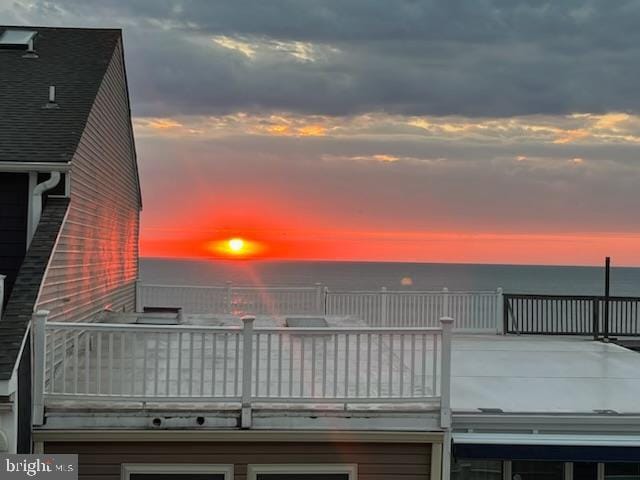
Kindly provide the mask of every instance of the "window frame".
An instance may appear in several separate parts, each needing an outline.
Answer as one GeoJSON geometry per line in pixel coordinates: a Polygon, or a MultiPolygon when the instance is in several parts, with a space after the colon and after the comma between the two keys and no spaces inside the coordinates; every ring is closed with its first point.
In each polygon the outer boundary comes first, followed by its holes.
{"type": "Polygon", "coordinates": [[[310,464],[300,463],[298,464],[293,463],[289,464],[247,464],[247,480],[257,480],[258,475],[263,474],[324,474],[348,474],[348,480],[357,480],[358,476],[357,468],[357,464],[310,464]]]}
{"type": "Polygon", "coordinates": [[[225,480],[234,480],[234,464],[171,464],[155,463],[151,464],[133,463],[123,463],[121,466],[121,480],[130,480],[130,474],[173,474],[177,475],[184,474],[223,474],[225,480]]]}

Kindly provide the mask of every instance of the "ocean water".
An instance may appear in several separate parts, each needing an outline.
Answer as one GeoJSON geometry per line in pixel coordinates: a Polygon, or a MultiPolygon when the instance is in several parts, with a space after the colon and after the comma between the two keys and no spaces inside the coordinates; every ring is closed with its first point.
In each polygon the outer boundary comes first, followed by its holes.
{"type": "MultiPolygon", "coordinates": [[[[229,281],[239,285],[311,286],[318,282],[336,291],[353,290],[375,290],[384,286],[391,290],[439,290],[446,286],[450,290],[494,290],[501,286],[506,293],[526,293],[580,295],[599,295],[604,293],[604,269],[600,267],[493,265],[371,262],[266,261],[231,261],[142,258],[140,262],[141,279],[147,283],[182,285],[222,285],[229,281]]],[[[611,273],[611,295],[640,297],[640,268],[613,267],[611,273]]]]}

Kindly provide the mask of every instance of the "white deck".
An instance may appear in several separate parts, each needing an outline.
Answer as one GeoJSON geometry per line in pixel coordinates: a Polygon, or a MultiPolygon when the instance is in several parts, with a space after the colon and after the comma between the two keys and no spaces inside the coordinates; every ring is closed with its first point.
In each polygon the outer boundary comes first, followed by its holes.
{"type": "Polygon", "coordinates": [[[640,354],[611,343],[607,344],[580,338],[537,336],[455,335],[453,339],[452,366],[452,407],[455,419],[455,413],[477,411],[481,409],[500,409],[505,412],[551,414],[567,413],[592,414],[608,410],[623,414],[640,414],[640,354]]]}

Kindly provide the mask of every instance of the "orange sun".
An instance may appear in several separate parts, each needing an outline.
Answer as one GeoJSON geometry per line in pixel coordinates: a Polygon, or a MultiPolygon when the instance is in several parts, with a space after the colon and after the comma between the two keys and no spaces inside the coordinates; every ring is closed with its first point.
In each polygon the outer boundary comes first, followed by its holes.
{"type": "Polygon", "coordinates": [[[228,248],[230,252],[238,254],[241,254],[245,248],[245,243],[243,239],[239,238],[232,238],[227,242],[228,244],[228,248]]]}
{"type": "Polygon", "coordinates": [[[208,247],[209,250],[226,257],[245,258],[255,256],[264,250],[264,247],[260,243],[239,237],[234,237],[232,238],[209,242],[208,247]]]}

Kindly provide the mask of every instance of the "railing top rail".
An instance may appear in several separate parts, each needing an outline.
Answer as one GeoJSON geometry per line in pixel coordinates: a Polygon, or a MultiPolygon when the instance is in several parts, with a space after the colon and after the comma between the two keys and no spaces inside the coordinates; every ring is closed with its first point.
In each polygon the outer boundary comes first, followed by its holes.
{"type": "MultiPolygon", "coordinates": [[[[509,293],[504,293],[504,297],[507,299],[511,298],[518,299],[528,299],[551,300],[604,300],[606,297],[602,295],[566,295],[544,294],[531,294],[509,293]]],[[[607,298],[611,301],[640,301],[640,297],[614,296],[610,296],[607,298]]]]}
{"type": "Polygon", "coordinates": [[[163,284],[153,284],[141,282],[139,285],[142,287],[163,288],[177,288],[200,289],[214,289],[225,290],[227,286],[223,286],[197,285],[185,285],[163,284]]]}
{"type": "Polygon", "coordinates": [[[232,286],[234,291],[242,290],[253,291],[302,291],[315,292],[316,287],[302,287],[272,286],[236,286],[232,286]]]}
{"type": "Polygon", "coordinates": [[[394,334],[440,334],[443,328],[437,327],[424,327],[420,328],[402,327],[330,327],[308,328],[303,327],[295,328],[285,327],[267,328],[257,327],[252,330],[256,333],[281,334],[292,334],[296,335],[307,334],[327,335],[328,334],[394,334]]]}
{"type": "MultiPolygon", "coordinates": [[[[203,332],[220,333],[238,333],[242,331],[242,326],[208,326],[125,324],[89,323],[55,322],[47,322],[46,326],[48,330],[80,330],[103,331],[130,331],[153,332],[184,332],[199,333],[203,332]]],[[[308,327],[254,327],[253,332],[264,334],[316,334],[320,335],[335,334],[427,334],[438,334],[442,332],[442,327],[423,327],[419,328],[405,327],[322,327],[318,328],[308,327]]]]}
{"type": "Polygon", "coordinates": [[[224,326],[206,326],[184,325],[158,325],[136,324],[83,323],[67,322],[47,322],[46,325],[47,330],[80,330],[103,331],[133,331],[156,332],[208,332],[229,333],[233,332],[238,333],[242,331],[242,326],[236,326],[232,325],[224,326]]]}
{"type": "MultiPolygon", "coordinates": [[[[420,295],[442,295],[444,291],[440,290],[384,290],[385,293],[390,294],[420,295]]],[[[369,290],[347,291],[338,291],[328,290],[328,294],[342,295],[359,294],[364,294],[379,295],[383,290],[369,290]]],[[[497,291],[455,291],[451,290],[446,292],[449,295],[461,294],[472,295],[496,295],[497,291]]]]}
{"type": "MultiPolygon", "coordinates": [[[[274,285],[266,286],[260,286],[242,285],[230,284],[231,288],[236,291],[239,290],[262,291],[264,290],[269,291],[285,290],[290,291],[315,291],[316,287],[314,286],[306,286],[302,287],[298,286],[272,286],[274,285]]],[[[142,282],[140,284],[141,287],[162,288],[198,289],[226,290],[229,287],[225,285],[198,285],[154,284],[142,282]]]]}

